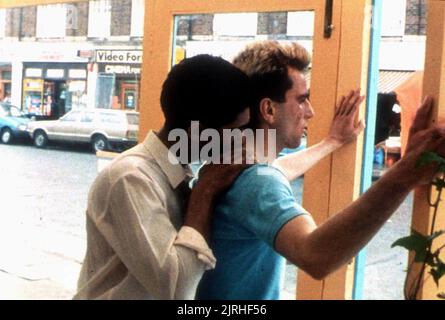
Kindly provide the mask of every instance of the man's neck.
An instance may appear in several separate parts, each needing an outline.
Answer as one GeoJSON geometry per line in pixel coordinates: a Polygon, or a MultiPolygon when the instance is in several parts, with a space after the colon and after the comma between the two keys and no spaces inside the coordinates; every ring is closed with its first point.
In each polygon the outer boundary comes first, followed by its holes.
{"type": "Polygon", "coordinates": [[[158,131],[160,132],[155,132],[155,133],[164,145],[168,148],[170,148],[174,143],[173,141],[169,141],[168,138],[170,131],[164,126],[158,131]]]}
{"type": "Polygon", "coordinates": [[[284,147],[280,140],[277,132],[275,131],[276,135],[269,135],[269,130],[273,130],[268,124],[262,123],[257,126],[256,128],[252,129],[254,132],[255,142],[255,146],[258,146],[257,141],[258,138],[256,132],[257,129],[260,129],[264,131],[263,137],[265,142],[263,143],[264,147],[257,150],[256,148],[255,152],[256,156],[264,159],[268,159],[267,163],[270,163],[277,158],[279,154],[284,147]],[[272,155],[268,153],[271,146],[270,144],[275,144],[275,149],[271,148],[272,155]],[[275,140],[269,140],[269,136],[271,138],[275,137],[275,140]]]}

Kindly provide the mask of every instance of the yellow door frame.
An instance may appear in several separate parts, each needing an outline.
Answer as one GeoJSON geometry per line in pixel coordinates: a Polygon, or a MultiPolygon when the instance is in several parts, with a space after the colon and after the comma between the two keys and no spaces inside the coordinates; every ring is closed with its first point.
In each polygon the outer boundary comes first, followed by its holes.
{"type": "MultiPolygon", "coordinates": [[[[146,0],[146,8],[144,38],[144,55],[141,80],[141,114],[140,141],[148,131],[160,129],[164,121],[159,103],[160,88],[169,70],[172,59],[173,23],[174,16],[184,14],[290,11],[315,10],[315,25],[313,67],[311,79],[311,99],[316,113],[317,121],[309,124],[309,145],[316,143],[327,135],[334,112],[334,107],[339,97],[351,89],[360,87],[366,90],[370,26],[371,0],[335,0],[333,7],[333,22],[334,28],[329,39],[323,38],[325,4],[324,0],[172,0],[146,0]]],[[[304,205],[319,224],[343,208],[358,196],[359,189],[363,136],[355,143],[350,145],[325,159],[305,176],[304,195],[304,205]]],[[[297,295],[298,299],[348,299],[352,295],[352,262],[323,281],[315,281],[301,271],[298,277],[297,295]]],[[[9,7],[74,2],[83,2],[74,0],[0,0],[0,7],[9,7]]]]}
{"type": "MultiPolygon", "coordinates": [[[[246,0],[241,2],[236,0],[154,0],[147,2],[145,26],[144,49],[144,61],[142,73],[140,140],[151,129],[157,130],[163,125],[163,118],[159,103],[159,96],[162,84],[171,66],[173,47],[174,16],[190,14],[252,12],[295,11],[310,10],[315,11],[315,24],[313,64],[311,79],[311,100],[318,115],[316,125],[313,121],[309,126],[309,145],[316,143],[327,135],[334,112],[334,107],[338,98],[352,88],[366,88],[367,77],[371,10],[371,0],[334,0],[333,13],[333,32],[329,39],[324,38],[325,0],[304,0],[300,1],[288,0],[246,0]]],[[[358,196],[361,176],[362,136],[357,143],[352,144],[323,161],[305,177],[304,194],[304,205],[319,224],[343,208],[358,196]]],[[[323,281],[316,281],[301,272],[298,277],[297,294],[298,299],[351,299],[353,279],[353,264],[351,263],[323,281]]]]}
{"type": "MultiPolygon", "coordinates": [[[[423,85],[423,95],[430,95],[434,97],[435,101],[435,107],[432,122],[437,123],[441,122],[445,120],[445,0],[428,0],[427,35],[424,74],[423,85]]],[[[433,210],[431,209],[427,200],[430,187],[425,187],[416,189],[414,196],[412,224],[412,229],[423,234],[429,234],[433,221],[433,210]]],[[[427,268],[424,278],[424,284],[419,291],[417,298],[423,300],[438,299],[437,294],[445,292],[445,280],[443,279],[439,283],[439,287],[436,286],[427,268]]],[[[434,231],[445,230],[445,209],[443,201],[439,208],[434,231]]],[[[416,275],[420,270],[420,264],[415,264],[413,269],[412,275],[416,275]]],[[[435,199],[437,195],[435,188],[431,188],[432,199],[435,199]]],[[[445,250],[442,250],[441,259],[445,262],[445,250]]],[[[408,280],[408,286],[413,285],[413,276],[408,280]]],[[[414,255],[410,253],[409,266],[414,259],[414,255]]],[[[432,250],[438,249],[438,244],[434,245],[432,250]]],[[[436,242],[444,245],[443,240],[436,242]]]]}

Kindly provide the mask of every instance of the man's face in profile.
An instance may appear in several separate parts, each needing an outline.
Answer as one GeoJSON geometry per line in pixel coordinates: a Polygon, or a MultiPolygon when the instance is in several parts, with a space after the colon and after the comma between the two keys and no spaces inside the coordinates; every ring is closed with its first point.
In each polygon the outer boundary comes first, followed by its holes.
{"type": "Polygon", "coordinates": [[[277,138],[281,140],[284,147],[289,148],[295,148],[299,146],[301,142],[301,139],[306,129],[308,120],[314,116],[314,111],[309,101],[309,93],[306,80],[303,73],[295,69],[289,68],[288,70],[288,74],[293,84],[291,88],[285,93],[285,102],[279,104],[275,126],[277,131],[277,138]]]}

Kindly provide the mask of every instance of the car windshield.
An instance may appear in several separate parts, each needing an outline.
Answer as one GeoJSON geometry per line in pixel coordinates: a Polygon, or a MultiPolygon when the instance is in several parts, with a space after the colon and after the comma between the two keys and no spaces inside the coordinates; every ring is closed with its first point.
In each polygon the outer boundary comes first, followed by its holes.
{"type": "Polygon", "coordinates": [[[1,105],[0,111],[0,115],[3,116],[22,117],[25,115],[16,107],[11,105],[1,105]]]}
{"type": "Polygon", "coordinates": [[[139,115],[137,114],[127,114],[127,119],[129,124],[132,125],[139,125],[139,115]]]}

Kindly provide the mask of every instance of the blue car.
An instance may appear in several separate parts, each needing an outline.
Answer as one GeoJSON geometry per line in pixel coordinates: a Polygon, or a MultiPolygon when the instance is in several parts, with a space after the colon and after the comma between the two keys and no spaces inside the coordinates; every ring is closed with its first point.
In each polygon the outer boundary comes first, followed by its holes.
{"type": "Polygon", "coordinates": [[[0,141],[5,144],[11,143],[15,139],[24,138],[28,138],[27,127],[27,123],[31,120],[16,107],[6,103],[0,103],[0,141]]]}

